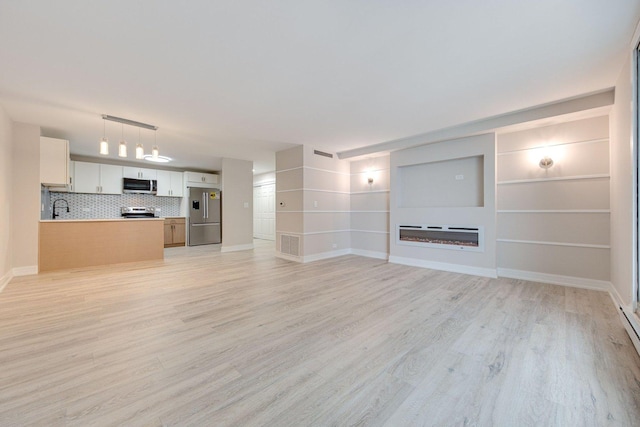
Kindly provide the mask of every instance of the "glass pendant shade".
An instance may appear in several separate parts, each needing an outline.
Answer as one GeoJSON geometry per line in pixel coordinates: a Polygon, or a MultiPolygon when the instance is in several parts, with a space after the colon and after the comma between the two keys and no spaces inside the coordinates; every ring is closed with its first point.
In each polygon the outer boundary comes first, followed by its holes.
{"type": "Polygon", "coordinates": [[[136,147],[136,159],[144,159],[144,149],[142,144],[137,144],[136,147]]]}
{"type": "Polygon", "coordinates": [[[158,146],[153,146],[152,151],[152,158],[155,160],[157,160],[159,155],[159,151],[158,146]]]}
{"type": "Polygon", "coordinates": [[[127,157],[127,150],[126,141],[122,140],[121,140],[119,144],[118,151],[118,156],[121,157],[127,157]]]}
{"type": "Polygon", "coordinates": [[[109,153],[108,137],[103,137],[100,141],[99,146],[99,154],[102,155],[108,155],[109,153]]]}

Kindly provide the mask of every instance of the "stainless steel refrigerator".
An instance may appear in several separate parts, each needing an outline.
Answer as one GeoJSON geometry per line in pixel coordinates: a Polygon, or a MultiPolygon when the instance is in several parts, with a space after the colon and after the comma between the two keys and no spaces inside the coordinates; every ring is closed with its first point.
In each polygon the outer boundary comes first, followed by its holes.
{"type": "Polygon", "coordinates": [[[219,243],[221,242],[221,195],[220,190],[216,189],[194,188],[189,188],[189,233],[188,242],[189,246],[219,243]]]}

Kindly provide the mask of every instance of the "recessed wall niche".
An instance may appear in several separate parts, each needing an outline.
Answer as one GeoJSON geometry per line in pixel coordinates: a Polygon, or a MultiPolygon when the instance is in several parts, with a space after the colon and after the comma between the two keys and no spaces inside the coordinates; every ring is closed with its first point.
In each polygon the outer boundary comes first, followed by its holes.
{"type": "Polygon", "coordinates": [[[398,207],[405,208],[434,207],[484,207],[484,155],[474,156],[398,167],[398,187],[399,192],[398,207]]]}

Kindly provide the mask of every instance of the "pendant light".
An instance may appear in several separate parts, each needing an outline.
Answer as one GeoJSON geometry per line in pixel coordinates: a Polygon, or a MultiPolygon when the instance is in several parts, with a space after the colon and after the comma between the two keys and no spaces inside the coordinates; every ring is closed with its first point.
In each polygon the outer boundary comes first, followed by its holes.
{"type": "Polygon", "coordinates": [[[127,157],[127,150],[126,141],[124,140],[123,131],[124,125],[122,125],[122,138],[119,144],[118,151],[118,156],[121,157],[127,157]]]}
{"type": "Polygon", "coordinates": [[[140,142],[140,128],[139,131],[138,143],[136,146],[136,159],[140,160],[143,159],[144,159],[144,150],[143,146],[140,142]]]}
{"type": "Polygon", "coordinates": [[[157,145],[157,130],[154,134],[154,145],[152,149],[152,158],[153,160],[157,161],[159,156],[159,150],[157,145]]]}
{"type": "Polygon", "coordinates": [[[100,141],[99,146],[99,154],[102,155],[107,155],[109,154],[109,150],[108,139],[106,136],[106,123],[103,117],[103,136],[100,141]]]}

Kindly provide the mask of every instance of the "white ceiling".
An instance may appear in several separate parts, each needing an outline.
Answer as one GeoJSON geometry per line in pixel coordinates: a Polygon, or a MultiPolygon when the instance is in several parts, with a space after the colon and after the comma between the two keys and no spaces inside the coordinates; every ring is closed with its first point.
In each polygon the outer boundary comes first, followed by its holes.
{"type": "MultiPolygon", "coordinates": [[[[414,135],[613,86],[626,57],[634,28],[640,17],[639,0],[455,0],[398,1],[394,0],[323,0],[171,1],[167,0],[39,1],[0,0],[0,103],[13,120],[41,125],[44,135],[70,139],[72,154],[96,156],[103,125],[101,113],[158,125],[157,140],[162,154],[176,158],[172,166],[219,170],[221,156],[255,161],[256,172],[274,170],[274,152],[300,143],[326,151],[337,152],[414,135]]],[[[115,143],[120,139],[121,125],[109,122],[107,129],[115,158],[115,143]]],[[[137,142],[138,128],[125,127],[125,140],[137,142]]],[[[148,150],[152,144],[153,132],[142,131],[141,138],[148,150]]]]}

